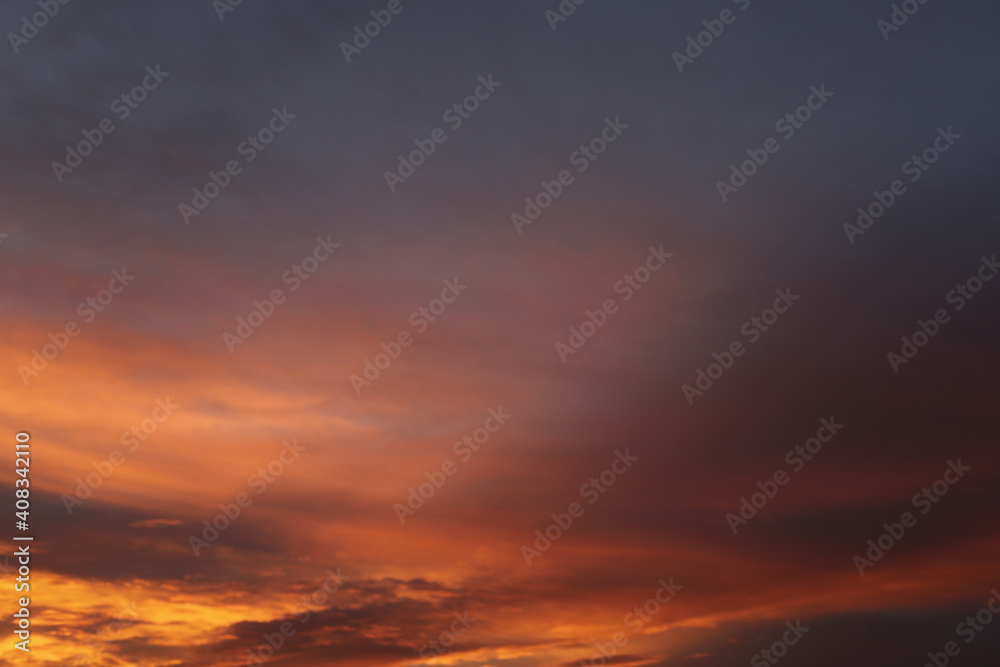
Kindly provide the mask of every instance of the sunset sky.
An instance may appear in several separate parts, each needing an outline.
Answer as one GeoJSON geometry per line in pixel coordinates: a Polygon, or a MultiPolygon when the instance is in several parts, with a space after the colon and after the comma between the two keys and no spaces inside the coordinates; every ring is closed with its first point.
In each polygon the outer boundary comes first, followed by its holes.
{"type": "MultiPolygon", "coordinates": [[[[997,426],[1000,312],[996,186],[1000,171],[997,4],[908,2],[893,24],[893,3],[636,2],[399,0],[345,3],[187,0],[101,3],[13,0],[0,8],[0,107],[4,208],[0,218],[4,375],[0,388],[0,422],[7,444],[0,484],[14,514],[14,434],[31,434],[31,654],[16,649],[12,623],[0,633],[0,667],[94,665],[117,667],[358,666],[554,667],[599,664],[660,667],[793,666],[920,667],[955,641],[958,667],[996,664],[1000,618],[971,633],[965,619],[1000,603],[997,426]]],[[[0,560],[6,619],[17,609],[15,545],[9,538],[0,560]]]]}

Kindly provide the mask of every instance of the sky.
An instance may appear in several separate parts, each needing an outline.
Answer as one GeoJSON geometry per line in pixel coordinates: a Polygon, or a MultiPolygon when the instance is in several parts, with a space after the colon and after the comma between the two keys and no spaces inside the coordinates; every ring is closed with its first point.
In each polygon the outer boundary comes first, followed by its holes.
{"type": "Polygon", "coordinates": [[[0,664],[221,667],[234,665],[532,667],[720,667],[737,664],[884,667],[987,664],[1000,648],[1000,595],[996,415],[1000,289],[995,184],[1000,171],[995,3],[636,2],[400,0],[344,3],[193,0],[97,3],[13,0],[0,9],[7,45],[0,47],[2,352],[0,422],[6,443],[0,490],[15,512],[15,434],[30,434],[30,529],[30,571],[30,591],[15,592],[18,541],[8,540],[0,567],[8,620],[30,594],[30,653],[18,648],[13,619],[0,644],[0,664]]]}

